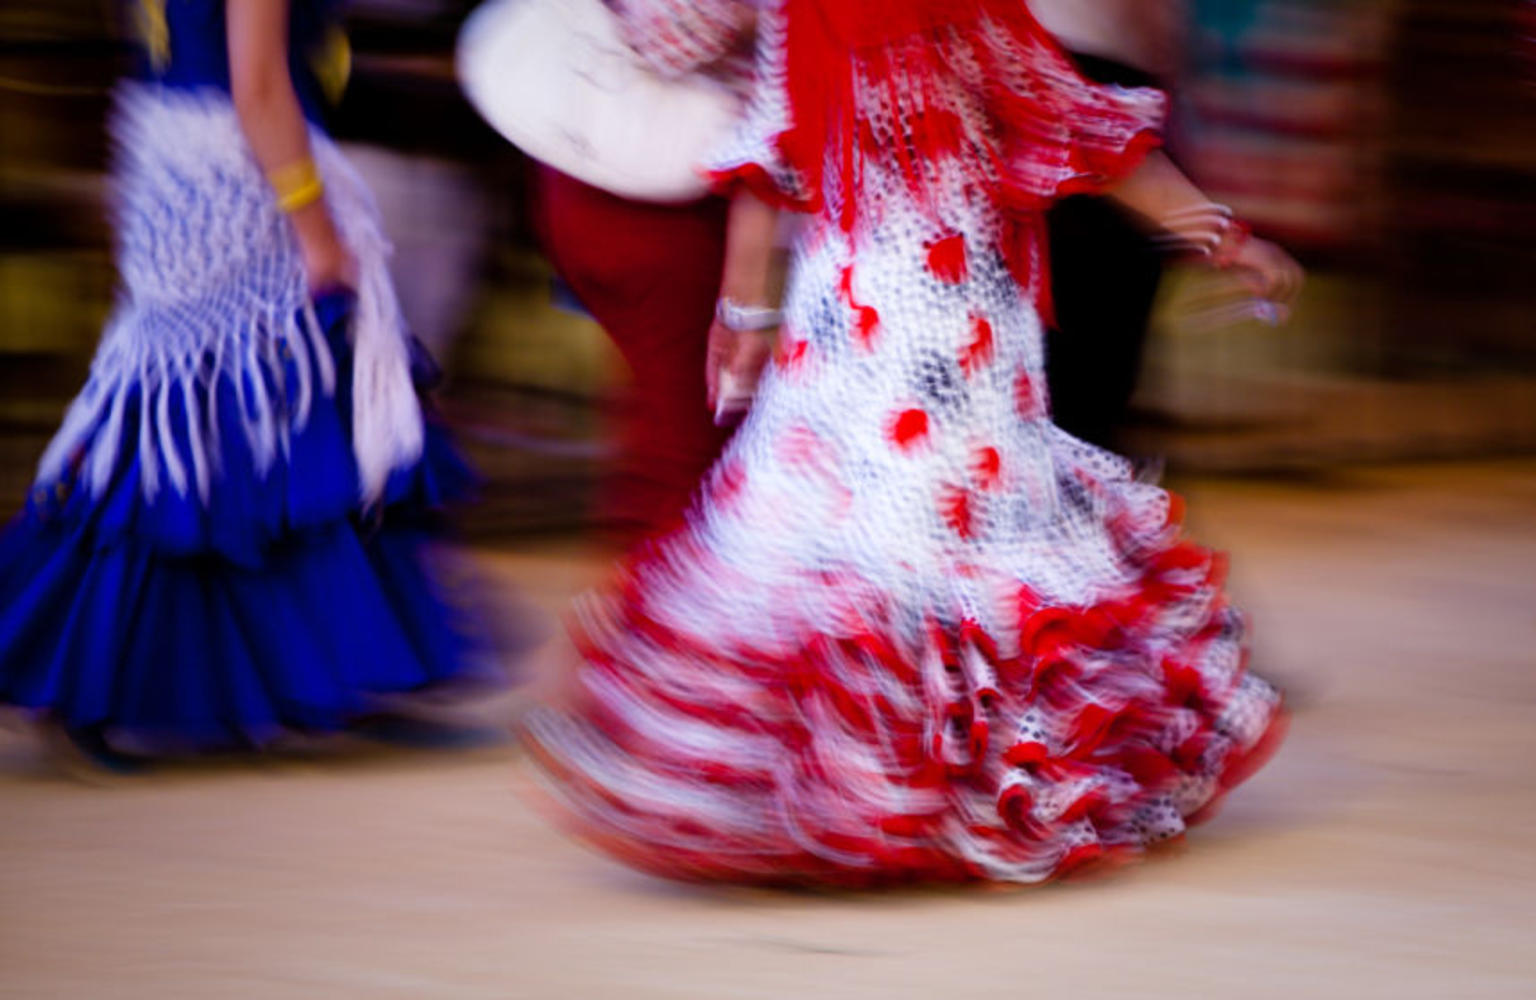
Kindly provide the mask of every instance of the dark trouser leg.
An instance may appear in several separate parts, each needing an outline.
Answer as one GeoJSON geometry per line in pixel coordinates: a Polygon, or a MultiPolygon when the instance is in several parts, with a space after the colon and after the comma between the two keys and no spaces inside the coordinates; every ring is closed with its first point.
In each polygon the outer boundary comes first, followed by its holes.
{"type": "Polygon", "coordinates": [[[1048,218],[1056,325],[1047,338],[1047,373],[1055,423],[1078,438],[1112,449],[1136,384],[1148,323],[1162,271],[1162,259],[1140,230],[1114,205],[1101,199],[1074,196],[1055,205],[1048,218]]]}
{"type": "Polygon", "coordinates": [[[726,204],[714,197],[684,206],[655,205],[618,198],[546,167],[541,169],[534,194],[535,223],[553,266],[615,343],[630,368],[631,379],[617,404],[619,455],[605,491],[605,516],[641,531],[662,529],[678,519],[702,475],[712,464],[729,434],[715,427],[706,401],[704,371],[707,334],[713,317],[724,254],[726,204]]]}

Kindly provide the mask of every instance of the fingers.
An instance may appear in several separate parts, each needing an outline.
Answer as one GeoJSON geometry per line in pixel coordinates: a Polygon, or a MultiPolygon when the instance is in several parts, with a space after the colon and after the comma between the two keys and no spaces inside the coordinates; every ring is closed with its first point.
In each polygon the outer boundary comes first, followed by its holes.
{"type": "Polygon", "coordinates": [[[756,390],[760,366],[754,366],[750,355],[752,341],[760,339],[749,334],[737,334],[732,339],[730,351],[714,369],[716,382],[711,403],[716,426],[729,426],[741,418],[751,406],[756,390]]]}
{"type": "Polygon", "coordinates": [[[1304,278],[1304,273],[1298,264],[1283,250],[1273,244],[1254,239],[1243,248],[1243,252],[1234,263],[1233,277],[1250,294],[1257,298],[1280,305],[1290,304],[1299,294],[1304,278]]]}
{"type": "Polygon", "coordinates": [[[734,350],[735,333],[717,322],[711,325],[707,341],[705,374],[708,406],[712,410],[717,409],[721,393],[721,376],[734,350]]]}
{"type": "Polygon", "coordinates": [[[304,263],[307,286],[312,294],[336,289],[357,290],[358,282],[358,266],[353,258],[348,254],[343,253],[326,258],[306,259],[304,263]]]}
{"type": "Polygon", "coordinates": [[[1294,300],[1299,293],[1303,280],[1303,272],[1299,265],[1291,256],[1278,246],[1266,243],[1262,247],[1267,282],[1270,286],[1265,297],[1280,303],[1288,303],[1294,300]]]}
{"type": "Polygon", "coordinates": [[[717,426],[727,426],[733,423],[748,411],[752,403],[756,385],[742,385],[731,371],[727,370],[720,375],[719,386],[719,398],[714,407],[714,421],[717,426]]]}
{"type": "Polygon", "coordinates": [[[755,384],[772,353],[775,341],[773,335],[757,334],[749,334],[738,338],[729,362],[729,369],[739,382],[746,384],[755,384]]]}
{"type": "Polygon", "coordinates": [[[1234,276],[1245,292],[1257,299],[1269,299],[1272,295],[1273,283],[1269,275],[1259,268],[1246,266],[1237,269],[1234,276]]]}
{"type": "Polygon", "coordinates": [[[1283,276],[1282,282],[1284,301],[1289,302],[1293,301],[1298,297],[1305,282],[1305,272],[1297,262],[1288,255],[1284,255],[1283,276]]]}
{"type": "Polygon", "coordinates": [[[763,371],[772,355],[776,339],[776,332],[736,332],[718,323],[711,329],[706,370],[707,402],[714,414],[717,424],[725,424],[738,417],[749,408],[763,371]]]}
{"type": "Polygon", "coordinates": [[[1301,266],[1280,247],[1262,240],[1254,239],[1244,244],[1225,270],[1226,279],[1198,292],[1185,302],[1183,320],[1199,327],[1214,328],[1252,320],[1274,326],[1284,325],[1291,316],[1291,306],[1300,293],[1305,277],[1301,266]]]}

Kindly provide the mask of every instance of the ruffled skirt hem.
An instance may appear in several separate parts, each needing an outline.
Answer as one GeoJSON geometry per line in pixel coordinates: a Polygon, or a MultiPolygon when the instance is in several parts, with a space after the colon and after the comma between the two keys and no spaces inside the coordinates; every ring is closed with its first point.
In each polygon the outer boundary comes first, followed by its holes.
{"type": "Polygon", "coordinates": [[[1273,752],[1285,727],[1280,695],[1245,668],[1242,618],[1220,595],[1225,563],[1218,555],[1172,536],[1135,532],[1140,577],[1086,606],[1044,598],[1022,582],[1029,567],[990,566],[990,575],[1013,579],[1010,611],[984,624],[951,607],[928,608],[915,635],[899,592],[867,579],[807,572],[796,606],[837,608],[836,624],[779,621],[772,630],[742,628],[737,643],[691,633],[688,614],[709,558],[687,531],[639,556],[620,586],[588,601],[573,625],[582,659],[573,704],[533,712],[524,736],[560,817],[580,836],[638,869],[682,880],[861,886],[919,881],[1043,882],[1093,862],[1137,856],[1209,816],[1223,796],[1273,752]]]}

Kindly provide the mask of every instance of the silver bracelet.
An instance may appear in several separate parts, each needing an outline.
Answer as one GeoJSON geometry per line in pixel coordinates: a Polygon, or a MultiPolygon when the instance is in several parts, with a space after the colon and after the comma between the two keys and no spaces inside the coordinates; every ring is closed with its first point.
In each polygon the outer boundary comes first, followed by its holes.
{"type": "Polygon", "coordinates": [[[722,297],[717,302],[716,317],[719,322],[728,329],[738,332],[753,332],[771,330],[781,325],[783,320],[782,310],[760,306],[746,306],[739,304],[727,297],[722,297]]]}
{"type": "Polygon", "coordinates": [[[1191,250],[1203,256],[1212,256],[1234,225],[1232,210],[1227,206],[1211,202],[1187,205],[1169,212],[1155,222],[1162,231],[1150,238],[1155,245],[1167,250],[1191,250]]]}

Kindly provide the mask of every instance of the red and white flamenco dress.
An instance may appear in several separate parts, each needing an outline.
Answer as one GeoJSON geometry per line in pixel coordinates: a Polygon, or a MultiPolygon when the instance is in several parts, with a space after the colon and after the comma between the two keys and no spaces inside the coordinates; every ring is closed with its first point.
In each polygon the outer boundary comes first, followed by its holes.
{"type": "Polygon", "coordinates": [[[526,738],[563,813],[584,837],[637,867],[676,878],[861,885],[910,880],[1043,881],[1104,855],[1131,853],[1181,833],[1273,746],[1282,712],[1276,690],[1245,670],[1243,618],[1223,598],[1221,557],[1179,538],[1177,498],[1131,479],[1126,461],[1070,437],[1051,423],[1043,391],[1041,212],[1057,195],[1101,186],[1132,169],[1153,144],[1165,101],[1158,92],[1089,85],[1017,0],[790,1],[761,20],[760,92],[740,136],[712,167],[723,184],[735,181],[811,217],[795,253],[783,345],[742,428],[706,482],[685,528],[636,552],[617,586],[583,600],[574,621],[581,657],[572,704],[531,713],[526,738]]]}

